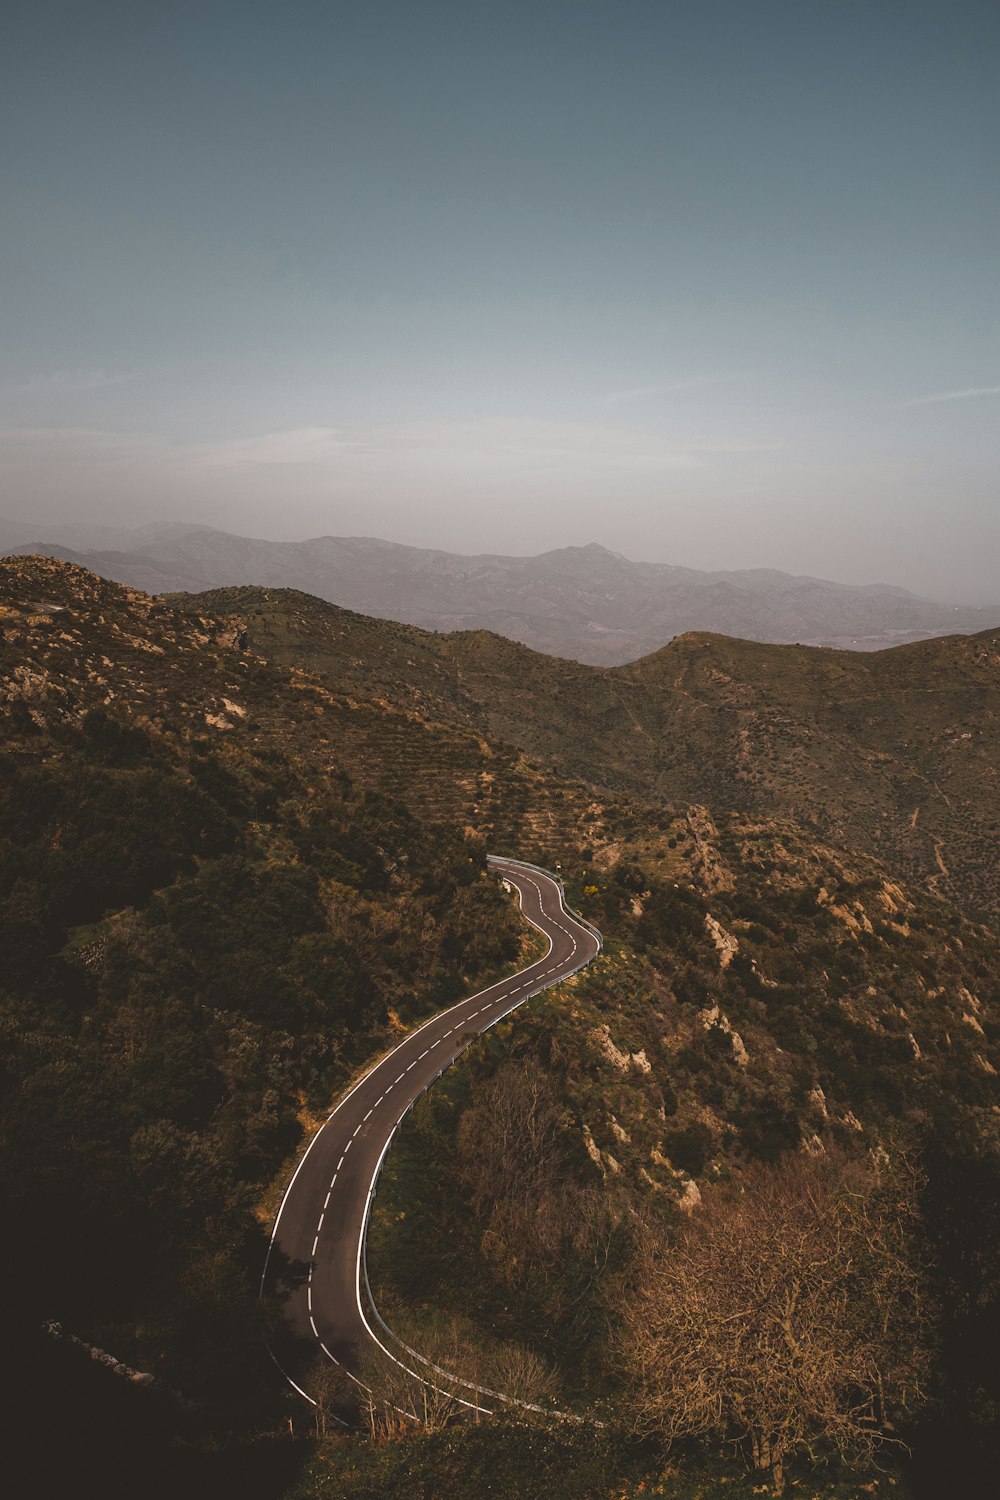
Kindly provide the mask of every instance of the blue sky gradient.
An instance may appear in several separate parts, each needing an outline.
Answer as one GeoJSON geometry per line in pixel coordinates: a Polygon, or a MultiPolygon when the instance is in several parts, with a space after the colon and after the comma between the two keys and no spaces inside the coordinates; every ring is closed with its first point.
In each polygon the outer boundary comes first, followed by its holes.
{"type": "Polygon", "coordinates": [[[0,342],[1,515],[198,520],[271,536],[366,533],[458,550],[529,551],[592,538],[633,556],[700,566],[777,566],[860,582],[882,577],[942,597],[995,600],[1000,523],[997,489],[1000,6],[863,0],[535,0],[535,4],[176,0],[170,5],[35,2],[7,15],[0,78],[3,155],[0,342]]]}

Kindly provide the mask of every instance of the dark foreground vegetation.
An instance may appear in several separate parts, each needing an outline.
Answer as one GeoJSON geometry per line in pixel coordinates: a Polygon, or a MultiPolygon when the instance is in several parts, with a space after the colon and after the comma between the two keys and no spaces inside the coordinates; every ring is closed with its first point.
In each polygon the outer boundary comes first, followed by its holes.
{"type": "MultiPolygon", "coordinates": [[[[301,661],[302,603],[259,603],[238,618],[177,612],[57,562],[0,564],[0,1072],[7,1423],[33,1477],[26,1492],[280,1497],[737,1496],[769,1487],[827,1496],[991,1494],[997,1456],[1000,1203],[1000,1035],[995,934],[952,903],[894,825],[860,849],[825,804],[822,829],[791,815],[789,787],[808,793],[799,737],[780,764],[744,749],[732,775],[761,771],[749,812],[707,762],[701,796],[670,801],[656,787],[634,696],[584,763],[553,769],[534,690],[497,665],[508,646],[441,641],[371,621],[352,626],[337,655],[314,620],[301,661]],[[352,1075],[415,1020],[520,959],[531,941],[485,866],[485,832],[494,847],[564,866],[572,896],[608,937],[601,962],[480,1041],[415,1110],[387,1162],[370,1246],[374,1293],[387,1323],[410,1342],[469,1378],[585,1417],[456,1421],[453,1403],[424,1403],[419,1431],[397,1411],[416,1395],[371,1372],[372,1399],[318,1374],[315,1413],[288,1391],[266,1352],[279,1312],[257,1296],[275,1198],[309,1134],[352,1075]],[[463,651],[462,687],[441,664],[463,651]],[[493,732],[479,709],[491,675],[493,732]]],[[[993,813],[986,795],[962,842],[961,891],[973,880],[993,813]]],[[[576,668],[543,671],[568,723],[588,689],[576,668]]],[[[766,659],[772,697],[802,695],[806,663],[766,659]]],[[[975,799],[966,742],[955,787],[975,799]]],[[[606,673],[587,712],[611,712],[606,673]]],[[[973,713],[972,690],[952,688],[951,707],[973,713]]]]}

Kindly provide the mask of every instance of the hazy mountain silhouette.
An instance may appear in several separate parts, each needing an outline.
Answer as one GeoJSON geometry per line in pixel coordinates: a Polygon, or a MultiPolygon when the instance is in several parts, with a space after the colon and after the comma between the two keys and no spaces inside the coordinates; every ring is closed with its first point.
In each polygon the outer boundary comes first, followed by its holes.
{"type": "Polygon", "coordinates": [[[561,548],[528,558],[490,554],[468,556],[367,538],[318,537],[304,542],[273,542],[177,523],[130,531],[76,523],[44,537],[25,535],[25,524],[0,523],[0,546],[13,552],[37,551],[79,563],[104,576],[154,593],[187,592],[245,584],[295,588],[354,610],[434,630],[485,628],[547,653],[602,666],[618,665],[652,652],[680,633],[700,629],[768,643],[826,644],[865,650],[938,634],[991,628],[1000,617],[1000,609],[948,606],[888,585],[851,586],[768,569],[704,571],[670,565],[634,562],[597,544],[561,548]]]}

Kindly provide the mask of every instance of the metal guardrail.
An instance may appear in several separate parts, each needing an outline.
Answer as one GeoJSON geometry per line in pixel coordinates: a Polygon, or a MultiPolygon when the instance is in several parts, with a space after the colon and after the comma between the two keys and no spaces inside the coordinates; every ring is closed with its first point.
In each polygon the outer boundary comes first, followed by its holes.
{"type": "MultiPolygon", "coordinates": [[[[367,1254],[367,1237],[373,1202],[386,1153],[403,1120],[417,1102],[413,1099],[390,1133],[372,1179],[365,1208],[362,1228],[358,1272],[359,1309],[362,1319],[366,1321],[360,1298],[362,1275],[369,1309],[382,1330],[422,1365],[456,1385],[465,1388],[473,1395],[480,1394],[513,1407],[567,1420],[582,1421],[579,1416],[552,1408],[544,1408],[478,1385],[439,1367],[411,1347],[392,1330],[379,1313],[369,1280],[367,1254]]],[[[599,929],[567,903],[564,883],[560,875],[528,861],[500,855],[488,855],[487,863],[499,862],[535,872],[553,881],[559,889],[561,909],[593,935],[598,945],[598,954],[603,948],[603,939],[599,929]]],[[[271,1252],[284,1203],[304,1160],[304,1155],[300,1160],[277,1213],[261,1278],[261,1296],[263,1294],[271,1252]]],[[[268,1345],[268,1351],[277,1367],[295,1391],[314,1407],[317,1403],[283,1368],[273,1350],[268,1345]]],[[[383,1059],[378,1059],[352,1086],[333,1112],[340,1108],[349,1094],[354,1092],[383,1059]]],[[[441,1394],[452,1395],[461,1405],[489,1414],[488,1410],[477,1406],[475,1401],[468,1401],[451,1391],[446,1391],[441,1394]]],[[[418,1373],[402,1366],[411,1375],[436,1390],[440,1389],[418,1373]]],[[[421,1093],[459,1058],[455,1057],[443,1066],[421,1093]]],[[[369,1326],[369,1332],[373,1338],[396,1363],[400,1363],[380,1341],[369,1326]]],[[[501,1019],[525,1002],[521,999],[495,1019],[501,1019]]],[[[316,1132],[306,1150],[306,1155],[321,1132],[316,1132]]],[[[459,1000],[454,1008],[463,1003],[459,1000]]]]}
{"type": "Polygon", "coordinates": [[[487,855],[487,863],[494,859],[539,873],[554,881],[560,889],[562,905],[565,911],[589,931],[596,939],[599,945],[599,951],[603,951],[603,937],[598,928],[567,902],[565,884],[560,874],[523,859],[501,855],[487,855]]]}
{"type": "MultiPolygon", "coordinates": [[[[554,1408],[546,1408],[528,1401],[509,1396],[445,1370],[421,1354],[392,1329],[379,1312],[369,1278],[367,1246],[368,1231],[384,1158],[396,1133],[417,1102],[416,1098],[411,1102],[390,1134],[371,1185],[362,1228],[359,1279],[363,1279],[368,1308],[383,1332],[409,1355],[430,1371],[477,1396],[501,1402],[509,1406],[568,1421],[579,1422],[583,1420],[580,1416],[554,1408]]],[[[596,938],[599,953],[603,948],[603,939],[599,930],[566,902],[564,883],[560,875],[528,861],[509,857],[488,855],[487,862],[495,860],[539,873],[558,885],[562,909],[589,931],[596,938]]],[[[490,1411],[460,1397],[453,1391],[442,1391],[431,1382],[425,1382],[441,1394],[452,1396],[461,1404],[486,1415],[491,1415],[490,1411]]],[[[421,1092],[420,1098],[460,1058],[456,1057],[445,1064],[421,1092]]],[[[418,1379],[425,1379],[412,1371],[408,1371],[418,1379]]]]}

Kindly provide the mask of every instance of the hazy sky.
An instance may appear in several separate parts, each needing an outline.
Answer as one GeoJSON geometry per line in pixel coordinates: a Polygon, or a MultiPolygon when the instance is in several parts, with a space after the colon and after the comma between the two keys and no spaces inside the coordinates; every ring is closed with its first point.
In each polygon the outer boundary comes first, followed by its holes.
{"type": "Polygon", "coordinates": [[[1,76],[0,516],[120,520],[193,519],[260,535],[371,534],[422,545],[521,552],[594,539],[637,558],[705,566],[775,566],[860,582],[884,578],[943,598],[999,599],[1000,267],[1000,5],[994,0],[487,0],[273,0],[25,1],[5,9],[1,76]]]}

